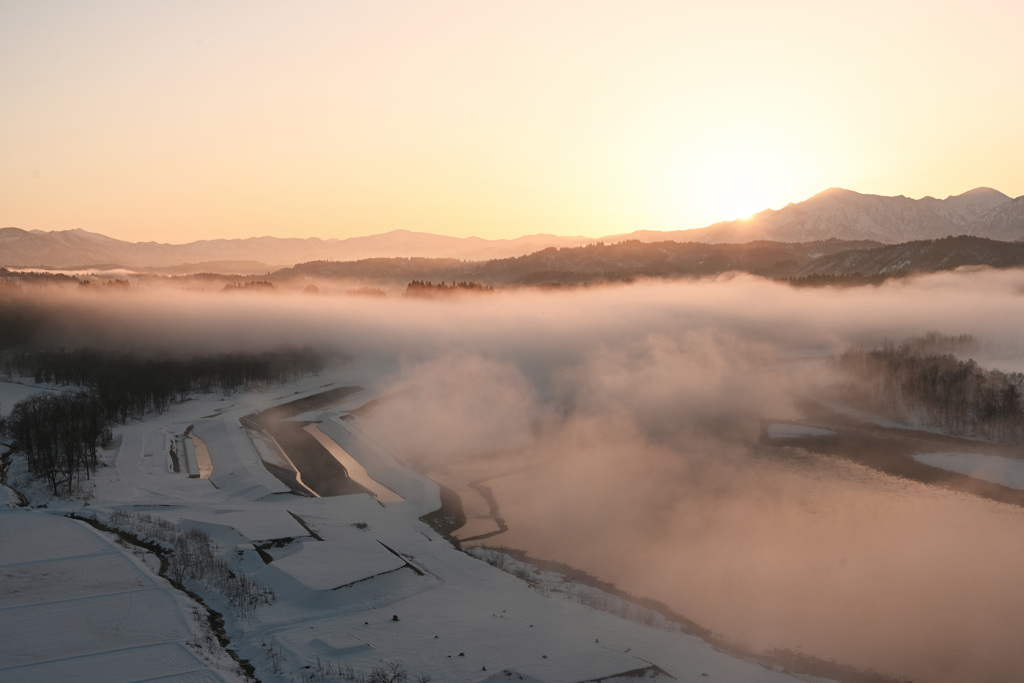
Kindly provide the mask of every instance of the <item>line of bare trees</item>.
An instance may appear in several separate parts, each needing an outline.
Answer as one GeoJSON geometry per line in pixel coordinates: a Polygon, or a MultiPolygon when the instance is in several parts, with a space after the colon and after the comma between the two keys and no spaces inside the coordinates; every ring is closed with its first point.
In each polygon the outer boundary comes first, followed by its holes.
{"type": "Polygon", "coordinates": [[[116,509],[109,514],[109,522],[111,526],[136,538],[148,542],[155,542],[163,549],[162,556],[165,560],[161,570],[162,575],[180,586],[203,584],[214,589],[225,597],[238,616],[245,616],[261,605],[271,605],[277,600],[273,590],[242,573],[233,571],[224,557],[224,552],[203,529],[190,525],[175,525],[158,516],[122,509],[116,509]]]}
{"type": "Polygon", "coordinates": [[[15,450],[25,454],[30,472],[46,481],[55,495],[70,494],[96,470],[98,447],[111,439],[111,428],[151,412],[165,412],[173,403],[183,401],[192,393],[219,390],[232,393],[244,388],[288,381],[321,371],[324,363],[323,357],[310,349],[288,349],[257,354],[225,354],[184,359],[156,359],[89,349],[54,350],[8,353],[2,361],[8,375],[33,376],[35,381],[78,388],[74,390],[37,394],[16,404],[7,420],[0,422],[0,429],[15,450]]]}
{"type": "Polygon", "coordinates": [[[29,471],[45,480],[55,496],[62,491],[69,494],[80,485],[82,477],[88,478],[97,466],[97,450],[102,443],[111,439],[110,423],[96,395],[86,390],[36,394],[15,404],[10,415],[2,426],[7,437],[13,441],[15,448],[25,454],[29,471]]]}
{"type": "Polygon", "coordinates": [[[450,285],[442,281],[435,285],[431,281],[413,280],[407,286],[405,293],[406,296],[429,296],[450,294],[457,292],[488,292],[493,291],[493,287],[476,282],[466,281],[462,281],[458,282],[452,281],[450,285]]]}
{"type": "Polygon", "coordinates": [[[878,349],[868,350],[857,348],[848,350],[836,359],[835,364],[848,378],[843,388],[845,399],[864,408],[883,412],[898,419],[921,422],[958,434],[980,436],[1002,442],[1024,443],[1024,374],[1017,372],[1008,373],[981,368],[974,360],[962,360],[948,351],[961,352],[977,347],[971,336],[951,337],[930,333],[898,343],[888,342],[878,349]]]}

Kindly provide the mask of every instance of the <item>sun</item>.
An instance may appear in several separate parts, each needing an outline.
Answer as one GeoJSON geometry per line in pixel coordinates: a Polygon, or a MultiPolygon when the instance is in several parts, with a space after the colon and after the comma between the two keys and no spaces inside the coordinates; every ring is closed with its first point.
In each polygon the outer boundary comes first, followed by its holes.
{"type": "Polygon", "coordinates": [[[631,179],[648,181],[642,186],[655,222],[665,230],[695,229],[726,221],[740,220],[769,209],[780,209],[792,202],[801,200],[820,190],[823,171],[819,154],[787,128],[731,124],[723,122],[721,126],[699,131],[681,131],[676,138],[651,136],[651,141],[636,158],[631,179]]]}
{"type": "Polygon", "coordinates": [[[717,221],[742,219],[776,204],[781,193],[788,184],[788,171],[778,157],[757,148],[743,147],[735,147],[713,151],[702,164],[696,164],[694,170],[694,196],[702,206],[703,212],[717,221]]]}

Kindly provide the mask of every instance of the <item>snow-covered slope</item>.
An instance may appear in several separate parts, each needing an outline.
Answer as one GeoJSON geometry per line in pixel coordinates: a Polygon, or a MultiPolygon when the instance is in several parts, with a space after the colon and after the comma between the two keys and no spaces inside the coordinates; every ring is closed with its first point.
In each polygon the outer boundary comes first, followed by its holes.
{"type": "Polygon", "coordinates": [[[727,222],[684,233],[689,240],[714,242],[743,242],[760,239],[788,242],[802,242],[834,238],[844,240],[871,240],[886,243],[894,243],[966,234],[1005,240],[1024,239],[1024,222],[999,219],[1001,209],[1015,201],[1000,192],[987,188],[980,188],[941,200],[929,197],[916,200],[901,196],[892,197],[864,194],[837,188],[832,188],[799,203],[789,205],[781,209],[764,211],[744,220],[727,222]]]}
{"type": "MultiPolygon", "coordinates": [[[[960,195],[952,196],[942,200],[931,197],[925,197],[918,201],[922,206],[926,207],[939,216],[947,219],[958,226],[963,227],[973,224],[989,214],[995,209],[1008,203],[1010,199],[1007,195],[990,188],[976,188],[960,195]]],[[[994,238],[992,235],[984,235],[994,238]]]]}
{"type": "Polygon", "coordinates": [[[971,234],[1006,241],[1016,241],[1024,239],[1024,196],[1009,201],[1000,203],[971,224],[971,234]]]}

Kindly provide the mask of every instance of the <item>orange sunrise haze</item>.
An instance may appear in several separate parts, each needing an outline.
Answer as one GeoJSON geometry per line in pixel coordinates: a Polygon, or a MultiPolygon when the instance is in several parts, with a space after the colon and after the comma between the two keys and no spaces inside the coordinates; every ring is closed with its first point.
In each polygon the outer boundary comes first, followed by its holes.
{"type": "Polygon", "coordinates": [[[986,185],[1014,197],[1023,194],[1024,120],[1024,3],[1006,0],[820,2],[815,0],[691,2],[677,0],[505,2],[318,1],[300,2],[73,2],[6,0],[0,9],[0,225],[39,230],[84,229],[131,241],[185,242],[207,238],[263,235],[342,238],[401,229],[497,239],[535,233],[598,236],[632,231],[694,228],[799,201],[832,186],[874,194],[943,197],[986,185]]]}

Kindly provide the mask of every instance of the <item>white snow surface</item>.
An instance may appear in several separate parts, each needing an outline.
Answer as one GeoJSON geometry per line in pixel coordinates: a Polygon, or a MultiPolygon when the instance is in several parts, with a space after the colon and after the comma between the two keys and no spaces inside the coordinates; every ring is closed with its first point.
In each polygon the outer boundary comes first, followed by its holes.
{"type": "Polygon", "coordinates": [[[384,504],[365,494],[323,498],[297,496],[268,472],[238,419],[246,414],[321,391],[326,380],[354,385],[353,377],[314,377],[265,391],[232,396],[200,395],[159,415],[115,429],[115,443],[101,454],[101,465],[78,500],[49,499],[44,488],[33,484],[15,455],[8,482],[45,509],[0,508],[0,682],[91,680],[126,682],[157,680],[195,682],[244,680],[236,666],[204,631],[204,610],[156,573],[156,558],[64,515],[71,513],[122,526],[126,515],[162,521],[171,535],[194,526],[207,533],[230,570],[273,591],[274,601],[242,614],[206,584],[185,581],[208,605],[223,614],[231,649],[252,663],[263,683],[295,683],[308,679],[318,663],[364,675],[383,662],[401,662],[413,677],[421,673],[447,683],[519,680],[548,683],[606,679],[654,664],[677,680],[782,682],[797,679],[731,656],[663,621],[648,625],[589,607],[516,577],[455,548],[417,518],[439,506],[439,484],[411,470],[345,420],[342,407],[323,413],[320,428],[364,466],[370,476],[405,499],[384,504]],[[209,479],[191,478],[184,467],[174,473],[168,448],[190,425],[209,448],[213,470],[209,479]]]}
{"type": "Polygon", "coordinates": [[[935,467],[1016,489],[1024,490],[1024,460],[1020,460],[976,453],[916,453],[911,456],[919,462],[935,467]]]}
{"type": "Polygon", "coordinates": [[[368,534],[361,537],[349,537],[335,541],[302,543],[300,552],[275,560],[272,564],[297,580],[305,586],[316,590],[332,590],[394,571],[405,566],[406,562],[388,550],[368,534]]]}
{"type": "Polygon", "coordinates": [[[88,671],[88,681],[136,681],[166,678],[191,681],[224,681],[223,677],[184,643],[196,634],[185,597],[134,559],[132,555],[84,524],[34,510],[7,510],[0,513],[0,576],[0,682],[87,680],[81,675],[88,671]]]}

